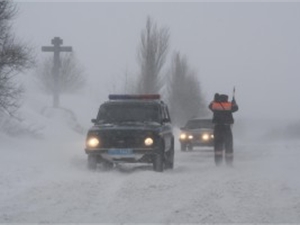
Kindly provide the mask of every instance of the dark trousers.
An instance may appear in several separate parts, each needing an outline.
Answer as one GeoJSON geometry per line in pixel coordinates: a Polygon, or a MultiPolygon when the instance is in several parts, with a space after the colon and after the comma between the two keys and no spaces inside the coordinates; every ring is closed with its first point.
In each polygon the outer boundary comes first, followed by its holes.
{"type": "Polygon", "coordinates": [[[225,158],[227,163],[231,164],[233,160],[233,137],[230,125],[218,124],[216,124],[214,128],[214,144],[215,160],[216,164],[220,163],[222,161],[223,155],[223,150],[225,150],[225,158]]]}

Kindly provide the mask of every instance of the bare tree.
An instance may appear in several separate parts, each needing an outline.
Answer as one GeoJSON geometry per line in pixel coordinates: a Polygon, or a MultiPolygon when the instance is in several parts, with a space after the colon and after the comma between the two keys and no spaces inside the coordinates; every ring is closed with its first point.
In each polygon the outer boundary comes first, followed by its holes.
{"type": "MultiPolygon", "coordinates": [[[[79,62],[73,53],[66,53],[60,56],[61,64],[59,76],[59,93],[75,93],[81,89],[86,85],[86,79],[83,66],[79,62]]],[[[56,83],[52,73],[53,65],[53,57],[47,57],[37,68],[35,75],[38,81],[41,90],[48,94],[53,94],[56,90],[55,85],[56,83]]]]}
{"type": "Polygon", "coordinates": [[[152,19],[148,16],[146,24],[146,28],[142,31],[141,36],[141,40],[140,45],[138,51],[138,61],[140,66],[140,70],[139,79],[137,87],[137,92],[141,94],[149,94],[158,93],[163,85],[160,79],[160,72],[165,62],[168,49],[169,45],[169,30],[166,28],[162,28],[158,29],[156,23],[153,23],[152,19]]]}
{"type": "Polygon", "coordinates": [[[201,90],[201,86],[196,76],[196,73],[190,69],[186,57],[181,57],[180,53],[176,52],[173,57],[171,66],[170,79],[168,83],[168,100],[173,123],[178,126],[183,126],[189,118],[197,117],[206,116],[208,112],[204,97],[201,90]]]}
{"type": "Polygon", "coordinates": [[[9,0],[1,0],[0,3],[0,111],[10,115],[13,115],[18,108],[20,104],[19,100],[22,92],[22,88],[21,85],[17,84],[14,78],[17,73],[22,71],[25,69],[30,67],[33,63],[33,59],[31,56],[31,49],[24,44],[17,40],[12,33],[11,20],[13,19],[17,12],[16,6],[9,0]]]}

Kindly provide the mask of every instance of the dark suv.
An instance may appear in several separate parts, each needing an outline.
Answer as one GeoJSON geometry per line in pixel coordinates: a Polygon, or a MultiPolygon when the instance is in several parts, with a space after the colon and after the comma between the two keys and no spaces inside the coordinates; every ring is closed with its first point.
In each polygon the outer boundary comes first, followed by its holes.
{"type": "Polygon", "coordinates": [[[94,126],[90,128],[87,134],[85,151],[88,155],[88,167],[91,169],[96,169],[98,163],[103,165],[107,169],[112,168],[117,163],[149,163],[153,164],[153,170],[161,172],[165,169],[173,169],[174,163],[174,136],[168,109],[167,105],[161,100],[159,95],[109,95],[109,100],[105,102],[101,105],[96,119],[92,119],[94,126]]]}
{"type": "Polygon", "coordinates": [[[210,147],[214,146],[213,124],[211,119],[208,119],[196,118],[194,119],[188,120],[185,126],[181,128],[179,139],[181,146],[181,151],[192,150],[194,146],[210,146],[210,147]]]}

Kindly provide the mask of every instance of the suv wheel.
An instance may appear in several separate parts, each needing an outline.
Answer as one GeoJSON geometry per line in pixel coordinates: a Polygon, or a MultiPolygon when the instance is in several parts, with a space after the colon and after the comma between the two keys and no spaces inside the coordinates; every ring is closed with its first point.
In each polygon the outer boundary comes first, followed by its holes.
{"type": "Polygon", "coordinates": [[[173,169],[174,167],[174,140],[172,140],[172,144],[171,148],[166,154],[165,168],[168,169],[173,169]]]}
{"type": "Polygon", "coordinates": [[[188,150],[191,151],[193,150],[193,145],[191,144],[188,145],[188,150]]]}
{"type": "Polygon", "coordinates": [[[153,166],[153,170],[157,172],[163,172],[164,166],[164,164],[163,155],[159,153],[157,154],[155,154],[154,157],[153,166]]]}
{"type": "Polygon", "coordinates": [[[114,165],[112,162],[107,161],[103,161],[102,163],[104,170],[109,170],[113,169],[114,165]]]}
{"type": "Polygon", "coordinates": [[[97,156],[93,155],[88,155],[88,169],[91,170],[96,170],[97,166],[97,156]]]}
{"type": "Polygon", "coordinates": [[[163,172],[164,168],[164,145],[162,141],[160,144],[160,146],[158,152],[154,155],[153,162],[153,170],[157,172],[163,172]]]}

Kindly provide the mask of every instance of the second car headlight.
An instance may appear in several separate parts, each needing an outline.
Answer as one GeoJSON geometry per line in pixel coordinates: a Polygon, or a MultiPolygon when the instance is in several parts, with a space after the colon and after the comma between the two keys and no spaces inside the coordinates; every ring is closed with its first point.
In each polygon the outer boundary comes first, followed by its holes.
{"type": "Polygon", "coordinates": [[[185,133],[181,133],[180,136],[180,140],[184,140],[189,139],[189,140],[193,139],[193,135],[185,133]]]}
{"type": "Polygon", "coordinates": [[[185,133],[181,133],[180,135],[180,139],[183,140],[184,140],[188,137],[187,136],[185,133]]]}
{"type": "Polygon", "coordinates": [[[87,143],[87,147],[93,147],[91,148],[96,147],[98,146],[100,142],[98,138],[95,137],[91,137],[87,140],[86,145],[87,143]]]}
{"type": "Polygon", "coordinates": [[[202,139],[205,140],[209,140],[210,139],[210,135],[206,133],[202,135],[202,139]]]}

